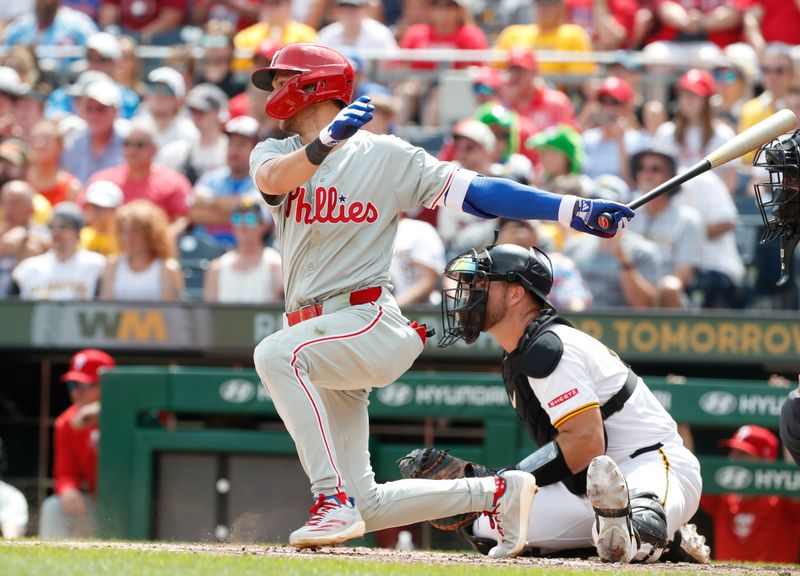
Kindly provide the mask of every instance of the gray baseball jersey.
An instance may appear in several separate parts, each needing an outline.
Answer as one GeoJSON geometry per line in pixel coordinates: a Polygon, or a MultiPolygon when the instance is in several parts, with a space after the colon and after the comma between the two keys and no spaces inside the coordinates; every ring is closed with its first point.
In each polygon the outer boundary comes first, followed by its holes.
{"type": "MultiPolygon", "coordinates": [[[[440,203],[456,169],[453,164],[441,161],[394,136],[376,135],[361,130],[339,148],[330,153],[309,182],[284,195],[268,197],[275,222],[284,265],[284,284],[287,310],[293,310],[344,292],[372,286],[390,286],[389,269],[400,212],[422,205],[430,208],[440,203]]],[[[250,158],[251,176],[266,161],[302,148],[299,135],[282,140],[269,139],[255,146],[250,158]]]]}

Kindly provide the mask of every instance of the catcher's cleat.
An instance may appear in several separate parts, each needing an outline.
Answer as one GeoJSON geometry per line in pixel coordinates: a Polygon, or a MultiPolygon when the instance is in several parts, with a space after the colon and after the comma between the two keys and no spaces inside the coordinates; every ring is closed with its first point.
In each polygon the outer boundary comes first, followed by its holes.
{"type": "Polygon", "coordinates": [[[490,523],[494,524],[500,536],[500,541],[488,551],[488,556],[496,558],[515,557],[525,549],[528,523],[532,501],[537,490],[535,479],[531,474],[516,470],[510,470],[495,476],[496,489],[491,510],[484,512],[489,518],[490,523]]]}
{"type": "Polygon", "coordinates": [[[705,543],[705,537],[699,534],[695,525],[686,523],[675,534],[673,540],[669,544],[668,549],[662,556],[662,561],[679,562],[684,562],[702,564],[708,564],[710,560],[711,554],[710,548],[705,543]]]}
{"type": "Polygon", "coordinates": [[[319,495],[316,503],[309,511],[311,516],[304,526],[292,532],[289,538],[290,544],[298,548],[308,548],[340,544],[349,540],[362,537],[365,532],[365,524],[352,498],[347,497],[345,493],[341,492],[330,496],[319,495]]]}
{"type": "Polygon", "coordinates": [[[625,479],[614,460],[603,454],[593,459],[588,468],[587,475],[587,495],[594,509],[598,536],[596,545],[599,556],[604,562],[614,562],[629,563],[636,552],[633,546],[634,534],[632,526],[632,516],[628,489],[625,479]]]}

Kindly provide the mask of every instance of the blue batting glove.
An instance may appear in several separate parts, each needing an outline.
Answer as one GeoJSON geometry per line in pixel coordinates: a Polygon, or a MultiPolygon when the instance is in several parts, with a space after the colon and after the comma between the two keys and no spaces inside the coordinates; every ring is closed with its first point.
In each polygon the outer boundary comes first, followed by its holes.
{"type": "Polygon", "coordinates": [[[574,229],[590,234],[606,238],[613,237],[619,229],[624,228],[629,220],[635,215],[634,211],[625,204],[599,199],[594,200],[581,198],[576,201],[570,225],[574,229]],[[598,218],[603,214],[611,214],[611,220],[606,228],[599,225],[598,218]]]}
{"type": "Polygon", "coordinates": [[[320,141],[326,146],[333,147],[352,136],[367,123],[372,120],[373,116],[374,106],[368,103],[372,100],[369,97],[363,96],[345,108],[340,111],[331,123],[321,130],[319,137],[320,141]]]}

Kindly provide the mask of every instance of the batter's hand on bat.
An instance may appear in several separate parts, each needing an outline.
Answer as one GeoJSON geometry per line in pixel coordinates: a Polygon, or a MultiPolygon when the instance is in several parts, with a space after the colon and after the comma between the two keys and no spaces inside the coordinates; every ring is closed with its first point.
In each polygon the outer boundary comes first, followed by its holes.
{"type": "Polygon", "coordinates": [[[581,198],[576,201],[571,222],[571,227],[582,232],[606,238],[614,236],[619,229],[624,228],[627,223],[634,215],[634,211],[625,204],[599,199],[594,200],[581,198]]]}
{"type": "Polygon", "coordinates": [[[374,106],[369,103],[372,100],[368,97],[362,96],[354,102],[340,111],[331,123],[320,131],[319,137],[320,141],[326,146],[333,147],[352,136],[373,118],[374,106]]]}

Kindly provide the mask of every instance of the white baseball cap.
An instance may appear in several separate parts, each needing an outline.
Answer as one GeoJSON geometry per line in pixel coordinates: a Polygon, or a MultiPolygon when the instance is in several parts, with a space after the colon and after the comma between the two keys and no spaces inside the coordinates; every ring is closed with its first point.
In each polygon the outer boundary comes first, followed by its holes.
{"type": "Polygon", "coordinates": [[[119,89],[112,81],[104,80],[98,80],[87,85],[82,96],[95,100],[101,104],[119,109],[121,104],[121,94],[119,89]]]}
{"type": "Polygon", "coordinates": [[[230,120],[225,124],[224,129],[227,134],[236,134],[244,136],[248,138],[258,139],[260,129],[260,125],[256,119],[249,116],[239,116],[230,120]]]}
{"type": "Polygon", "coordinates": [[[16,70],[7,66],[0,66],[0,93],[16,96],[20,94],[21,79],[16,70]]]}
{"type": "Polygon", "coordinates": [[[99,180],[92,183],[87,187],[86,194],[86,203],[105,208],[116,208],[122,205],[124,198],[124,194],[120,187],[111,181],[99,180]]]}
{"type": "Polygon", "coordinates": [[[496,139],[490,127],[477,119],[465,119],[456,123],[452,130],[452,135],[469,139],[481,146],[485,151],[490,152],[494,150],[496,143],[496,139]]]}
{"type": "Polygon", "coordinates": [[[112,60],[118,60],[121,56],[121,51],[118,40],[115,36],[107,32],[97,32],[87,37],[86,46],[87,50],[94,50],[99,53],[102,57],[112,60]]]}
{"type": "Polygon", "coordinates": [[[151,71],[148,75],[148,82],[152,84],[157,83],[161,83],[169,87],[175,97],[179,98],[183,98],[185,94],[185,82],[183,77],[176,69],[169,67],[160,67],[151,71]]]}

